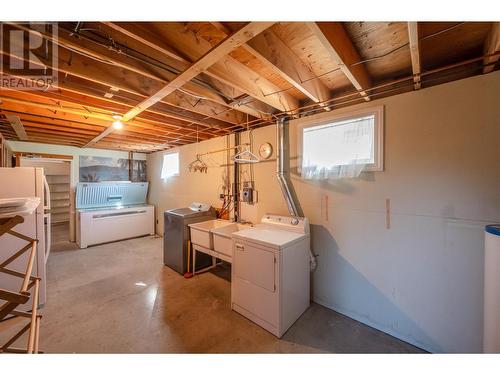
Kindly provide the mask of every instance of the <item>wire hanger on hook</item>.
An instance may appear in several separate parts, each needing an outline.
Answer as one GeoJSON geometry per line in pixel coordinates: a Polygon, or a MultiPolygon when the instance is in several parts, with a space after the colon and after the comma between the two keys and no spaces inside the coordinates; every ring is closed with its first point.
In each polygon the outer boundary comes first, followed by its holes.
{"type": "Polygon", "coordinates": [[[207,173],[208,171],[208,166],[201,158],[201,156],[198,152],[199,135],[198,124],[196,127],[196,159],[189,164],[188,168],[190,172],[196,172],[198,171],[202,173],[207,173]]]}
{"type": "MultiPolygon", "coordinates": [[[[252,153],[250,148],[251,146],[252,145],[248,144],[246,149],[237,153],[233,156],[233,161],[236,163],[247,164],[260,162],[260,158],[253,153],[252,153]]],[[[247,131],[249,131],[249,127],[248,114],[247,115],[247,131]]]]}
{"type": "Polygon", "coordinates": [[[188,166],[190,172],[196,172],[198,171],[202,173],[207,173],[208,169],[208,165],[202,160],[199,154],[197,154],[195,160],[191,162],[188,166]]]}

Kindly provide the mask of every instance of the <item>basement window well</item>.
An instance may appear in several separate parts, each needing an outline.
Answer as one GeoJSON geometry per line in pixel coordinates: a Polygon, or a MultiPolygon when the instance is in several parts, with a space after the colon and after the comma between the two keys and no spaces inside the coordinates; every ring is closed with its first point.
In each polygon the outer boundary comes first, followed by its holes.
{"type": "Polygon", "coordinates": [[[161,179],[167,179],[167,178],[175,176],[179,176],[179,153],[177,152],[175,153],[169,153],[164,155],[163,158],[163,163],[161,173],[161,179]]]}
{"type": "Polygon", "coordinates": [[[308,119],[299,123],[299,152],[301,156],[300,171],[303,178],[310,179],[354,178],[364,171],[383,171],[383,106],[366,110],[346,113],[334,116],[329,115],[314,119],[308,119]]]}

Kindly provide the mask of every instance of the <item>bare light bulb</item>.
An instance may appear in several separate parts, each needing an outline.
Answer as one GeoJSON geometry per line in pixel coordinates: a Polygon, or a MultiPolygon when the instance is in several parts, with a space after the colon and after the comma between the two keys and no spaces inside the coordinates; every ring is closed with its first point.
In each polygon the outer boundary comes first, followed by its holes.
{"type": "Polygon", "coordinates": [[[122,129],[123,127],[123,123],[121,121],[117,120],[118,121],[114,121],[113,124],[114,129],[122,129]]]}

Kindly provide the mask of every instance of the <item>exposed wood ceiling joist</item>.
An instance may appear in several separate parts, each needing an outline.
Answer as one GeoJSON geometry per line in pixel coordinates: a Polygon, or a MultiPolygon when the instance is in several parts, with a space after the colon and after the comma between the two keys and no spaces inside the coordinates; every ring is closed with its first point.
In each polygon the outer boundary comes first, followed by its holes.
{"type": "Polygon", "coordinates": [[[342,71],[351,82],[356,89],[366,102],[370,100],[369,95],[364,91],[372,87],[371,79],[364,65],[359,63],[361,59],[348,35],[340,22],[309,22],[308,25],[311,30],[321,42],[323,46],[328,52],[333,60],[337,63],[342,71]]]}
{"type": "MultiPolygon", "coordinates": [[[[75,124],[80,128],[87,127],[87,124],[98,125],[100,129],[92,136],[87,137],[87,142],[99,134],[109,123],[109,121],[102,121],[91,116],[86,120],[72,113],[66,113],[64,108],[48,106],[44,103],[40,103],[23,101],[14,101],[15,104],[24,104],[24,110],[31,115],[28,117],[19,113],[14,113],[20,116],[23,120],[26,118],[30,120],[35,116],[39,116],[64,126],[68,126],[68,122],[75,124]],[[59,108],[58,112],[54,108],[59,108]],[[54,112],[47,111],[51,110],[54,112]]],[[[139,123],[135,121],[130,123],[125,130],[119,132],[118,137],[121,134],[127,136],[123,139],[130,139],[143,140],[146,144],[148,140],[155,144],[159,145],[176,140],[180,137],[190,141],[195,141],[197,137],[187,135],[183,132],[163,129],[157,126],[143,123],[139,123]]],[[[10,108],[10,101],[6,99],[2,110],[7,113],[11,113],[10,108]]],[[[200,140],[208,139],[214,135],[206,135],[203,131],[198,136],[200,140]]],[[[69,125],[72,129],[76,126],[69,125]]],[[[28,132],[28,139],[31,133],[28,132]]]]}
{"type": "MultiPolygon", "coordinates": [[[[239,61],[229,56],[227,54],[205,71],[205,74],[222,83],[233,88],[239,92],[251,96],[254,100],[264,103],[278,111],[294,111],[298,106],[298,100],[268,80],[239,61]]],[[[167,23],[165,26],[164,35],[168,41],[168,45],[176,49],[182,49],[192,62],[199,59],[213,47],[211,43],[179,23],[167,23]]]]}
{"type": "Polygon", "coordinates": [[[188,68],[171,81],[166,84],[163,88],[131,109],[124,115],[123,120],[127,121],[133,118],[162,99],[183,86],[192,79],[209,68],[216,63],[223,57],[244,43],[271,26],[274,22],[252,22],[242,28],[229,36],[226,39],[210,50],[188,68]]]}
{"type": "MultiPolygon", "coordinates": [[[[138,119],[145,121],[154,119],[149,114],[154,114],[167,117],[163,119],[154,118],[155,121],[161,121],[167,125],[179,128],[185,127],[193,124],[202,125],[201,129],[208,128],[218,128],[222,129],[231,125],[228,123],[207,119],[204,121],[200,121],[175,115],[166,114],[166,113],[153,110],[150,110],[138,119]]],[[[73,105],[80,106],[84,105],[91,106],[93,105],[100,108],[106,108],[108,107],[101,104],[93,104],[93,100],[83,100],[87,103],[77,103],[67,99],[68,98],[58,98],[56,92],[47,92],[43,93],[39,92],[34,92],[29,95],[37,95],[45,97],[52,97],[58,100],[69,102],[73,105]]],[[[74,93],[84,95],[91,95],[93,99],[96,99],[100,101],[109,101],[109,99],[92,95],[87,92],[83,93],[81,89],[73,89],[72,87],[68,89],[68,84],[59,82],[59,86],[65,88],[62,90],[68,90],[74,93]]],[[[109,111],[111,115],[114,113],[122,113],[129,109],[133,105],[127,105],[118,110],[114,109],[109,111]]],[[[124,104],[115,101],[111,101],[115,103],[124,104]]]]}
{"type": "MultiPolygon", "coordinates": [[[[267,29],[242,46],[246,50],[258,59],[268,67],[305,95],[315,103],[320,103],[330,99],[329,89],[318,79],[315,76],[311,69],[301,60],[294,53],[271,29],[267,29]]],[[[216,28],[227,35],[231,32],[222,22],[211,22],[216,28]]]]}
{"type": "MultiPolygon", "coordinates": [[[[405,22],[350,22],[313,24],[321,33],[312,31],[308,23],[280,22],[267,29],[232,52],[130,121],[123,129],[110,133],[91,147],[122,150],[151,152],[228,134],[248,127],[252,128],[270,124],[273,118],[298,109],[311,114],[331,107],[344,107],[367,100],[403,93],[417,88],[420,81],[427,87],[499,69],[498,22],[422,22],[418,24],[405,22]]],[[[120,22],[115,24],[86,21],[83,29],[74,22],[58,23],[59,36],[58,45],[59,59],[56,73],[59,82],[54,90],[33,92],[4,90],[0,94],[15,100],[0,102],[0,132],[6,140],[18,140],[25,137],[16,133],[6,116],[19,116],[29,141],[69,145],[81,147],[110,127],[112,114],[123,114],[159,91],[212,49],[233,31],[247,24],[240,22],[150,22],[144,23],[120,22]],[[92,114],[100,114],[108,117],[98,118],[92,114]]],[[[51,65],[41,49],[17,58],[4,48],[1,58],[33,63],[38,57],[43,65],[51,65]]],[[[31,79],[4,66],[3,74],[27,83],[31,79]]]]}
{"type": "MultiPolygon", "coordinates": [[[[110,123],[110,121],[106,114],[91,112],[96,109],[87,106],[90,112],[85,111],[83,112],[76,107],[68,107],[66,103],[59,105],[49,104],[31,100],[27,100],[10,97],[3,97],[4,103],[1,109],[7,113],[18,114],[24,119],[26,115],[38,117],[68,126],[74,124],[80,128],[85,128],[89,125],[100,127],[96,135],[108,127],[110,123]],[[23,112],[18,112],[20,108],[23,112]]],[[[153,122],[141,121],[132,121],[127,125],[126,132],[133,132],[154,137],[161,142],[166,137],[170,139],[186,134],[180,128],[174,128],[153,122]]],[[[207,139],[213,135],[205,130],[200,130],[199,135],[200,139],[207,139]]]]}
{"type": "MultiPolygon", "coordinates": [[[[142,99],[148,96],[138,92],[136,88],[131,86],[134,81],[130,76],[119,71],[108,68],[95,69],[95,67],[76,57],[72,58],[71,66],[66,66],[66,61],[61,61],[57,71],[64,75],[68,75],[88,81],[88,88],[75,88],[70,82],[60,81],[58,84],[61,88],[86,95],[92,95],[91,86],[94,84],[103,86],[114,87],[118,86],[121,91],[142,99]],[[127,82],[126,86],[123,82],[127,82]]],[[[235,117],[235,111],[231,110],[232,114],[225,108],[210,106],[199,100],[190,102],[186,95],[179,92],[162,102],[165,104],[170,105],[183,109],[179,114],[165,113],[155,109],[149,109],[150,112],[154,111],[164,116],[170,117],[189,122],[197,122],[191,115],[190,111],[208,117],[206,122],[210,122],[210,118],[231,123],[232,124],[244,122],[244,116],[239,116],[235,117]]],[[[10,72],[7,68],[5,72],[15,77],[15,72],[10,72]]],[[[108,98],[102,97],[98,97],[94,94],[93,96],[103,100],[108,98]]],[[[18,57],[5,54],[5,55],[14,58],[18,57]]]]}
{"type": "MultiPolygon", "coordinates": [[[[122,26],[122,23],[105,22],[104,24],[113,30],[117,31],[158,51],[173,59],[179,64],[182,71],[186,70],[191,64],[193,62],[203,55],[203,53],[195,58],[191,58],[167,45],[152,33],[145,31],[142,27],[130,23],[126,23],[126,27],[122,26]]],[[[241,104],[239,101],[226,101],[209,96],[208,98],[235,110],[235,111],[243,112],[253,117],[262,118],[267,116],[260,112],[258,108],[252,103],[241,104]]],[[[207,94],[193,90],[191,82],[187,82],[182,89],[187,89],[203,97],[207,94]]],[[[173,92],[165,99],[171,102],[176,100],[173,92]]],[[[206,42],[209,47],[204,52],[204,53],[209,50],[211,46],[206,42]]],[[[197,38],[196,43],[201,42],[197,38]]],[[[170,80],[176,77],[175,76],[168,79],[170,80]]],[[[215,79],[219,79],[215,74],[215,79]]],[[[184,105],[187,109],[189,107],[184,105]]]]}
{"type": "Polygon", "coordinates": [[[12,115],[7,115],[5,116],[10,123],[13,129],[17,136],[20,140],[27,140],[28,138],[26,131],[23,124],[18,116],[12,115]]]}
{"type": "Polygon", "coordinates": [[[415,85],[414,86],[416,90],[420,89],[421,85],[421,69],[420,54],[419,41],[418,22],[408,22],[408,30],[410,50],[412,66],[412,70],[414,77],[413,77],[415,85]]]}
{"type": "MultiPolygon", "coordinates": [[[[273,22],[252,22],[242,28],[227,38],[209,51],[203,56],[175,78],[154,94],[126,112],[123,117],[123,121],[126,122],[132,119],[170,94],[184,85],[199,74],[203,72],[213,65],[223,57],[273,24],[273,22]]],[[[108,127],[104,132],[90,141],[89,144],[97,143],[100,140],[105,137],[113,131],[113,127],[108,127]]]]}
{"type": "MultiPolygon", "coordinates": [[[[96,130],[96,135],[101,132],[109,126],[109,121],[105,121],[89,117],[71,114],[64,111],[64,107],[57,111],[51,110],[39,105],[38,102],[27,101],[21,104],[6,102],[2,105],[2,111],[6,113],[20,116],[22,120],[35,120],[53,123],[59,125],[78,128],[87,128],[91,125],[91,129],[96,130]]],[[[181,128],[172,128],[159,123],[144,121],[134,121],[129,123],[126,129],[122,129],[119,133],[135,133],[142,136],[147,136],[155,138],[158,143],[166,142],[179,136],[185,135],[185,129],[181,128]]],[[[210,138],[217,135],[206,130],[200,130],[198,135],[201,140],[210,138]]]]}
{"type": "MultiPolygon", "coordinates": [[[[93,44],[91,49],[86,41],[70,40],[60,34],[56,40],[53,36],[46,34],[41,35],[65,49],[59,49],[59,62],[57,70],[63,73],[68,74],[113,88],[119,91],[124,91],[146,98],[159,89],[170,80],[177,76],[173,73],[162,71],[164,78],[147,71],[135,62],[127,60],[125,56],[120,56],[106,47],[93,44]],[[72,52],[78,53],[81,57],[75,56],[72,52]]],[[[221,96],[212,90],[192,82],[187,82],[183,90],[192,93],[195,98],[202,97],[206,101],[210,101],[234,110],[244,112],[256,117],[262,117],[257,111],[249,107],[230,104],[221,96]]],[[[193,105],[186,101],[185,96],[180,93],[172,93],[164,102],[189,111],[193,105]]],[[[228,117],[230,113],[224,115],[233,123],[243,123],[244,117],[233,114],[234,119],[228,117]]],[[[33,52],[36,57],[47,66],[51,66],[51,62],[42,55],[33,52]]],[[[211,109],[204,112],[207,116],[216,116],[217,112],[227,112],[220,109],[215,111],[211,109]]],[[[15,26],[30,32],[36,32],[23,26],[15,26]]],[[[201,107],[204,105],[196,99],[197,106],[201,107]]],[[[3,52],[11,57],[18,58],[5,52],[3,52]]],[[[36,63],[33,59],[29,61],[36,63]]]]}

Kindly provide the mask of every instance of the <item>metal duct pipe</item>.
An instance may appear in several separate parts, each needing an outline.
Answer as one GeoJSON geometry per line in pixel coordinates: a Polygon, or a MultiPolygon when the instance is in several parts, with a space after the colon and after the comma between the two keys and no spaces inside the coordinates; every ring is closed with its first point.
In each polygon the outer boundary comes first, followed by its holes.
{"type": "Polygon", "coordinates": [[[285,139],[286,125],[288,121],[286,118],[281,118],[277,120],[277,173],[276,175],[288,208],[289,214],[295,217],[302,216],[291,190],[288,178],[288,172],[285,166],[285,159],[288,159],[287,141],[285,144],[285,139]]]}
{"type": "MultiPolygon", "coordinates": [[[[285,118],[281,118],[277,120],[277,173],[276,175],[288,208],[289,214],[294,217],[302,217],[303,215],[302,210],[301,210],[288,177],[288,169],[285,167],[289,164],[288,137],[288,130],[287,126],[288,120],[285,118]]],[[[311,272],[315,270],[317,266],[317,262],[311,247],[309,247],[310,263],[311,272]]]]}

